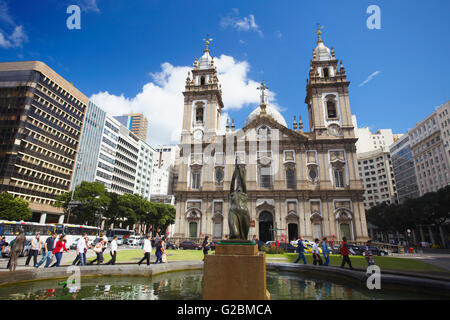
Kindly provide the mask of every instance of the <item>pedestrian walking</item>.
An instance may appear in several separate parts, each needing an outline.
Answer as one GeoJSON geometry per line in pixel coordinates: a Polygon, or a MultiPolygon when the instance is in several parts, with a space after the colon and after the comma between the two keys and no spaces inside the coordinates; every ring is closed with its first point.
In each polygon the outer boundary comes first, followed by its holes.
{"type": "Polygon", "coordinates": [[[2,259],[3,258],[5,257],[4,250],[8,245],[7,241],[6,243],[6,238],[4,235],[0,241],[1,255],[2,259]]]}
{"type": "Polygon", "coordinates": [[[375,264],[373,258],[371,247],[371,240],[369,239],[366,244],[364,252],[365,258],[368,264],[368,266],[373,265],[375,264]]]}
{"type": "Polygon", "coordinates": [[[346,237],[343,237],[343,241],[341,245],[341,254],[343,257],[341,265],[341,268],[344,268],[346,262],[349,265],[350,269],[353,269],[351,262],[349,258],[349,250],[346,237]]]}
{"type": "Polygon", "coordinates": [[[298,241],[297,252],[300,254],[294,263],[298,263],[300,260],[301,259],[303,260],[304,264],[308,264],[306,262],[305,254],[304,256],[304,251],[305,247],[304,246],[302,237],[300,237],[298,241]]]}
{"type": "Polygon", "coordinates": [[[323,264],[324,266],[328,266],[329,265],[329,261],[330,253],[327,242],[327,237],[324,237],[322,241],[322,252],[325,262],[323,264]]]}
{"type": "Polygon", "coordinates": [[[24,230],[25,229],[21,228],[19,230],[19,234],[14,240],[10,242],[11,249],[10,250],[10,257],[7,268],[11,271],[14,271],[17,265],[17,260],[20,254],[23,252],[26,240],[26,238],[24,234],[24,230]]]}
{"type": "Polygon", "coordinates": [[[150,265],[150,255],[152,250],[151,239],[151,235],[149,234],[147,234],[147,239],[144,240],[143,246],[144,256],[138,263],[139,266],[145,259],[147,261],[147,265],[150,265]]]}
{"type": "Polygon", "coordinates": [[[45,261],[46,261],[44,268],[48,268],[50,264],[53,257],[53,252],[55,242],[56,234],[54,231],[51,236],[47,238],[44,244],[43,252],[42,254],[42,258],[34,267],[39,268],[41,264],[45,261]]]}
{"type": "Polygon", "coordinates": [[[165,251],[163,245],[163,241],[159,241],[159,242],[156,247],[156,253],[155,251],[156,259],[155,264],[160,263],[162,263],[162,257],[165,251]]]}
{"type": "Polygon", "coordinates": [[[94,264],[94,262],[97,262],[97,266],[98,265],[103,262],[103,254],[104,244],[104,240],[100,240],[95,246],[94,249],[93,249],[96,254],[96,259],[95,259],[88,264],[94,264]]]}
{"type": "Polygon", "coordinates": [[[57,241],[54,249],[53,250],[53,254],[54,254],[56,258],[56,262],[50,267],[59,267],[62,259],[63,251],[68,252],[67,248],[66,247],[66,238],[65,234],[61,234],[58,241],[57,241]]]}
{"type": "Polygon", "coordinates": [[[86,265],[86,257],[87,247],[86,243],[87,235],[86,233],[83,233],[81,238],[79,238],[77,242],[76,253],[77,258],[73,261],[72,265],[74,265],[79,261],[82,267],[86,265]]]}
{"type": "MultiPolygon", "coordinates": [[[[209,237],[207,235],[204,239],[203,243],[202,243],[204,258],[208,253],[208,252],[210,244],[208,241],[208,240],[209,237]]],[[[203,260],[204,262],[204,259],[203,260]]]]}
{"type": "Polygon", "coordinates": [[[116,260],[117,250],[118,247],[117,242],[118,236],[114,236],[113,240],[111,241],[110,252],[111,257],[112,257],[110,261],[105,264],[108,264],[115,265],[116,260]]]}
{"type": "Polygon", "coordinates": [[[106,250],[108,243],[109,239],[108,241],[108,237],[107,237],[105,232],[102,232],[101,236],[102,234],[103,246],[102,253],[106,250]]]}
{"type": "Polygon", "coordinates": [[[37,264],[37,258],[38,254],[41,249],[41,246],[40,235],[38,232],[35,237],[31,240],[31,247],[29,251],[28,256],[26,261],[25,266],[29,266],[29,263],[31,259],[32,256],[33,258],[33,266],[36,266],[37,264]]]}
{"type": "Polygon", "coordinates": [[[312,247],[313,261],[313,265],[316,265],[317,263],[320,265],[324,264],[323,263],[322,260],[320,256],[319,245],[319,240],[320,239],[316,238],[312,247]]]}

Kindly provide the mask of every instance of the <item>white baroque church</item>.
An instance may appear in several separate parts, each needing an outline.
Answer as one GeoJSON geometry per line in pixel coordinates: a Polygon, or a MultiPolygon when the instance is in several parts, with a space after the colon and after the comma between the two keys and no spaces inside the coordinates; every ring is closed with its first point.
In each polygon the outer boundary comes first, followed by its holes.
{"type": "Polygon", "coordinates": [[[305,100],[308,110],[310,132],[304,132],[301,118],[289,128],[283,116],[266,101],[264,81],[261,85],[261,103],[249,115],[243,128],[235,129],[234,120],[230,126],[228,119],[225,132],[220,128],[223,107],[222,93],[214,61],[210,54],[207,40],[203,56],[199,60],[195,59],[194,65],[186,80],[184,95],[184,110],[180,145],[180,157],[177,165],[178,179],[176,190],[176,219],[172,237],[179,239],[189,238],[196,240],[207,235],[212,239],[222,239],[229,233],[228,219],[230,183],[236,162],[244,165],[248,197],[248,207],[251,218],[250,239],[254,234],[260,241],[281,240],[284,236],[288,241],[300,236],[310,240],[326,236],[340,242],[343,236],[352,241],[366,241],[368,236],[363,199],[363,186],[360,180],[357,164],[354,129],[352,124],[348,90],[349,84],[342,62],[338,65],[334,50],[326,47],[318,30],[318,41],[311,60],[305,100]]]}

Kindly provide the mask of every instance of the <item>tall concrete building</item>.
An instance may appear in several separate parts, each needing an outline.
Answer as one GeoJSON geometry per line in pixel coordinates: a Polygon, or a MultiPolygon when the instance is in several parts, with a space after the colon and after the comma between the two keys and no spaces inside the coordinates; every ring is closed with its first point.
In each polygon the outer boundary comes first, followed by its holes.
{"type": "Polygon", "coordinates": [[[115,118],[121,123],[129,130],[139,137],[138,138],[145,141],[147,137],[148,125],[148,121],[146,117],[141,113],[132,113],[130,114],[126,114],[122,116],[116,116],[115,118]]]}
{"type": "Polygon", "coordinates": [[[318,39],[309,68],[309,77],[306,84],[305,101],[309,116],[310,132],[303,132],[303,123],[294,121],[291,129],[281,113],[267,102],[266,88],[264,81],[259,88],[261,92],[261,102],[248,116],[243,128],[234,130],[234,125],[224,133],[220,127],[224,104],[216,67],[208,47],[208,40],[202,57],[194,62],[193,69],[188,74],[184,91],[184,108],[180,146],[181,150],[176,193],[176,219],[174,231],[174,238],[199,238],[207,235],[217,240],[230,233],[228,223],[229,195],[235,163],[241,165],[245,173],[249,212],[251,221],[249,236],[255,235],[262,241],[280,239],[283,233],[289,239],[300,236],[310,240],[324,236],[341,240],[345,235],[349,240],[366,241],[368,237],[363,200],[363,188],[358,171],[354,133],[349,100],[349,83],[344,66],[335,57],[335,51],[325,46],[318,29],[318,39]]]}
{"type": "Polygon", "coordinates": [[[389,148],[396,140],[402,136],[402,134],[393,134],[391,129],[379,129],[373,134],[369,128],[370,127],[359,128],[357,124],[357,119],[355,115],[352,115],[352,122],[355,129],[355,136],[359,139],[356,143],[357,153],[362,153],[384,148],[389,148]]]}
{"type": "Polygon", "coordinates": [[[63,211],[52,206],[57,196],[67,192],[70,188],[86,110],[89,101],[87,97],[66,80],[42,62],[38,61],[0,63],[0,192],[6,192],[24,199],[29,202],[30,208],[33,212],[33,220],[44,222],[63,222],[64,217],[63,211]]]}
{"type": "Polygon", "coordinates": [[[400,204],[405,202],[408,198],[416,198],[420,196],[415,165],[411,150],[411,144],[409,135],[405,134],[390,146],[390,152],[393,171],[394,175],[398,201],[400,204]]]}
{"type": "MultiPolygon", "coordinates": [[[[156,149],[156,158],[154,166],[160,170],[164,170],[168,171],[167,180],[168,178],[167,185],[168,187],[166,192],[163,194],[173,195],[175,194],[176,184],[178,179],[177,166],[177,161],[179,158],[180,150],[179,146],[175,145],[168,145],[164,146],[158,146],[156,149]]],[[[164,174],[159,174],[159,177],[163,180],[166,175],[164,174]]],[[[155,181],[155,183],[160,185],[165,183],[155,181]]],[[[157,186],[156,184],[154,190],[156,191],[157,186]]],[[[158,193],[153,193],[156,195],[158,193]]]]}
{"type": "Polygon", "coordinates": [[[364,206],[366,210],[374,206],[382,203],[391,204],[398,203],[396,187],[389,149],[385,147],[377,150],[357,154],[359,174],[364,186],[364,206]]]}
{"type": "Polygon", "coordinates": [[[135,188],[134,192],[149,200],[151,199],[151,194],[153,177],[153,173],[155,154],[155,150],[143,140],[139,140],[139,150],[135,180],[135,188]]]}
{"type": "MultiPolygon", "coordinates": [[[[441,133],[441,137],[443,144],[443,148],[447,162],[447,169],[450,164],[450,101],[447,102],[440,106],[436,111],[437,115],[437,119],[440,129],[441,133]]],[[[446,174],[447,182],[449,182],[449,178],[448,176],[449,172],[447,170],[446,174]]]]}
{"type": "MultiPolygon", "coordinates": [[[[106,112],[89,100],[81,136],[81,140],[75,168],[71,186],[71,191],[83,181],[95,181],[97,173],[98,162],[102,140],[103,130],[105,122],[106,112]]],[[[103,150],[102,152],[102,160],[105,156],[103,150]]]]}
{"type": "MultiPolygon", "coordinates": [[[[440,113],[436,110],[422,121],[416,124],[415,127],[408,132],[411,140],[411,147],[416,169],[420,195],[430,192],[436,191],[450,183],[449,170],[449,163],[440,125],[438,122],[439,118],[439,114],[445,114],[446,107],[444,107],[440,113]]],[[[443,122],[448,121],[442,117],[443,122]]],[[[446,127],[443,127],[443,131],[445,132],[446,127]]]]}

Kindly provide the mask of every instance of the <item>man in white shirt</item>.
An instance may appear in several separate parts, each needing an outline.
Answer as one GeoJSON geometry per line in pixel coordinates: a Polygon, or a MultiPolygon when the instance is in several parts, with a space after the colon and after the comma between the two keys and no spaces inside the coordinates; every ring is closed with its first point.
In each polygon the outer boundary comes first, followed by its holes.
{"type": "Polygon", "coordinates": [[[144,256],[138,263],[139,266],[146,258],[147,264],[148,265],[150,265],[150,254],[152,250],[151,241],[151,236],[149,233],[147,236],[147,239],[144,240],[143,251],[144,249],[144,256]]]}
{"type": "Polygon", "coordinates": [[[116,260],[117,249],[118,247],[117,242],[118,236],[114,236],[114,237],[111,243],[110,252],[112,258],[111,259],[107,264],[109,264],[114,265],[116,260]]]}
{"type": "Polygon", "coordinates": [[[77,246],[76,253],[79,258],[82,267],[86,265],[86,250],[87,252],[86,242],[87,234],[85,233],[84,232],[82,236],[77,242],[77,246]]]}
{"type": "Polygon", "coordinates": [[[322,260],[320,256],[319,245],[318,247],[319,241],[320,240],[316,238],[312,247],[312,249],[313,259],[314,259],[313,263],[315,266],[318,262],[320,266],[321,264],[322,266],[322,260]]]}

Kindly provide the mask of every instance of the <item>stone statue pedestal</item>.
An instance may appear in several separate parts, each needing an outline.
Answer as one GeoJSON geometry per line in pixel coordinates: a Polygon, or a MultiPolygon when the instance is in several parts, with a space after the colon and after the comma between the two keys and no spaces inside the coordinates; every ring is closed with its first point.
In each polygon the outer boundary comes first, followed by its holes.
{"type": "Polygon", "coordinates": [[[259,252],[256,244],[245,242],[240,243],[236,242],[218,243],[216,246],[215,254],[205,256],[204,265],[203,290],[203,300],[270,300],[270,295],[266,288],[266,274],[265,253],[259,252]]]}

